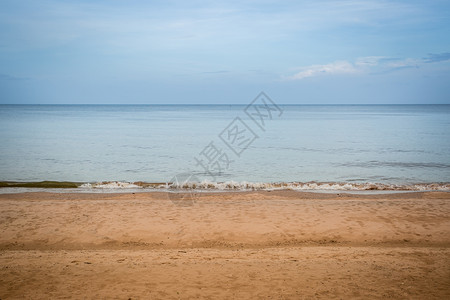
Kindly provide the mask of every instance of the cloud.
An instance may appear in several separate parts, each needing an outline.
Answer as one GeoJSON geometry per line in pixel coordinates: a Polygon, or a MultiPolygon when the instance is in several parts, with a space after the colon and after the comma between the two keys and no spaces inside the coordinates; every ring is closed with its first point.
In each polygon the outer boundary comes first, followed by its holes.
{"type": "Polygon", "coordinates": [[[399,59],[395,60],[385,63],[385,66],[389,68],[394,68],[413,67],[418,67],[424,61],[420,60],[411,58],[408,58],[404,59],[399,59]]]}
{"type": "Polygon", "coordinates": [[[305,78],[328,74],[348,74],[357,73],[358,69],[352,64],[346,61],[337,61],[332,63],[323,65],[314,65],[304,68],[299,72],[293,75],[288,77],[288,79],[297,80],[303,79],[305,78]]]}
{"type": "Polygon", "coordinates": [[[446,61],[450,60],[450,52],[445,52],[447,53],[434,54],[432,53],[428,54],[428,57],[424,58],[424,62],[428,63],[432,63],[437,62],[446,61]]]}
{"type": "Polygon", "coordinates": [[[30,78],[23,77],[19,77],[11,75],[5,74],[0,74],[0,80],[9,81],[23,81],[30,80],[30,78]]]}
{"type": "Polygon", "coordinates": [[[306,78],[331,74],[339,75],[352,74],[370,74],[368,75],[382,74],[410,68],[419,68],[425,64],[442,62],[450,60],[450,53],[443,53],[441,54],[429,54],[427,58],[420,59],[412,58],[401,58],[381,56],[370,56],[357,58],[354,62],[344,61],[337,61],[332,63],[321,65],[314,65],[302,67],[300,72],[294,74],[286,77],[283,79],[292,80],[301,80],[306,78]]]}
{"type": "Polygon", "coordinates": [[[216,74],[227,73],[230,71],[224,70],[220,70],[216,71],[210,71],[200,72],[203,74],[216,74]]]}
{"type": "Polygon", "coordinates": [[[361,57],[356,59],[355,64],[356,67],[370,67],[379,65],[382,61],[392,60],[393,59],[388,57],[382,56],[370,56],[366,57],[361,57]]]}

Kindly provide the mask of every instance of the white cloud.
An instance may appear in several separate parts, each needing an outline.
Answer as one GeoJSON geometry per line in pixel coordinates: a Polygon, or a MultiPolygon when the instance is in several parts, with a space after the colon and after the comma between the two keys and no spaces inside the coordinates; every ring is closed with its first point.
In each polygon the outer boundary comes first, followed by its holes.
{"type": "Polygon", "coordinates": [[[407,58],[406,59],[394,61],[389,61],[391,62],[386,63],[386,67],[391,68],[400,68],[415,67],[419,67],[420,64],[424,63],[424,61],[423,59],[419,59],[407,58]]]}
{"type": "Polygon", "coordinates": [[[314,65],[302,68],[303,69],[299,72],[287,78],[293,80],[298,80],[306,78],[311,77],[328,74],[350,74],[359,72],[359,70],[352,64],[346,61],[337,61],[332,63],[323,65],[314,65]]]}
{"type": "Polygon", "coordinates": [[[357,58],[355,62],[355,66],[360,67],[371,67],[376,66],[383,60],[389,60],[390,58],[383,56],[370,56],[366,57],[363,57],[357,58]]]}
{"type": "MultiPolygon", "coordinates": [[[[446,62],[450,59],[432,61],[428,58],[423,58],[419,59],[415,58],[400,58],[381,56],[370,56],[357,58],[354,62],[344,61],[337,61],[332,63],[320,65],[313,65],[300,68],[300,71],[292,75],[284,77],[284,79],[291,80],[300,80],[311,77],[326,75],[365,74],[380,74],[399,70],[407,68],[419,68],[425,64],[432,62],[435,63],[446,62]]],[[[431,54],[440,57],[446,57],[445,54],[431,54]]]]}

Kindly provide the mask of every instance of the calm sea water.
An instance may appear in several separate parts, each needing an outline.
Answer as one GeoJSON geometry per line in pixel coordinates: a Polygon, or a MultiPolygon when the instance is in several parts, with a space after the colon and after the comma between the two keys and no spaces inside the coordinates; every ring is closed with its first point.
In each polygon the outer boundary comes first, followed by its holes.
{"type": "Polygon", "coordinates": [[[372,182],[392,184],[450,182],[450,105],[328,106],[282,105],[283,114],[267,121],[263,130],[243,112],[245,106],[231,105],[56,105],[1,105],[0,110],[0,181],[38,181],[45,180],[91,182],[106,181],[125,181],[166,182],[178,173],[193,172],[200,178],[215,181],[288,182],[292,181],[347,182],[372,182]],[[250,140],[236,136],[234,142],[243,143],[238,156],[229,146],[233,125],[228,125],[238,116],[256,137],[250,140]],[[215,161],[220,164],[209,164],[205,170],[195,159],[205,163],[215,161]]]}

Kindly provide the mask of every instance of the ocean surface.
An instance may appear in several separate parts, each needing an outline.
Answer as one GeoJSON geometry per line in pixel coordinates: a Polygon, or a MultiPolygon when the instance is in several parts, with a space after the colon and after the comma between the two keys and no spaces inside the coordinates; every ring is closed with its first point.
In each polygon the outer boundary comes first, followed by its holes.
{"type": "Polygon", "coordinates": [[[248,187],[266,184],[277,186],[292,184],[305,188],[369,188],[377,185],[386,187],[415,185],[423,189],[449,189],[450,175],[450,105],[279,105],[274,109],[265,111],[246,109],[246,105],[0,105],[0,181],[30,182],[41,181],[66,181],[82,183],[84,188],[137,187],[133,182],[166,183],[178,178],[194,178],[206,187],[225,183],[229,186],[248,187]]]}

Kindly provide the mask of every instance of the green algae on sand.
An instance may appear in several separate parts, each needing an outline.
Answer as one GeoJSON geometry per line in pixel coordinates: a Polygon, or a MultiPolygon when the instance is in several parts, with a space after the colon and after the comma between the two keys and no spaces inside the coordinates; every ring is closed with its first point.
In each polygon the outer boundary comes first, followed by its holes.
{"type": "Polygon", "coordinates": [[[0,181],[0,188],[11,187],[33,188],[77,188],[83,183],[73,182],[69,182],[51,181],[29,182],[20,182],[4,181],[0,181]]]}

